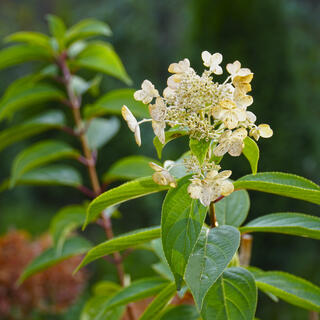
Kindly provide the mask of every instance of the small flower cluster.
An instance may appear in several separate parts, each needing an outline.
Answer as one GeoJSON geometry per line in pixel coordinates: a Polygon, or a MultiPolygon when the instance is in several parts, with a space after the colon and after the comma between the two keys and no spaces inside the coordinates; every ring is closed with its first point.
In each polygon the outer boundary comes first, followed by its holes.
{"type": "MultiPolygon", "coordinates": [[[[130,130],[134,132],[137,145],[141,145],[140,129],[139,125],[148,121],[152,122],[153,131],[161,143],[165,144],[165,130],[167,126],[186,128],[190,137],[199,140],[211,141],[213,155],[220,157],[227,153],[233,156],[239,156],[242,152],[244,145],[244,140],[248,135],[257,140],[261,137],[267,138],[272,136],[273,132],[269,125],[265,124],[256,125],[256,115],[247,109],[253,102],[253,97],[247,94],[252,90],[251,85],[253,74],[249,68],[242,68],[239,61],[227,64],[226,68],[228,75],[223,84],[213,80],[214,76],[223,74],[223,70],[220,65],[222,61],[222,55],[218,53],[211,54],[206,50],[202,54],[203,63],[206,68],[200,77],[190,65],[190,61],[186,59],[170,65],[168,71],[172,74],[167,81],[167,86],[164,90],[162,96],[149,80],[144,80],[140,89],[133,94],[135,99],[149,105],[150,119],[143,119],[139,123],[125,105],[122,109],[122,114],[129,126],[130,130]]],[[[213,165],[206,161],[206,168],[198,167],[193,160],[193,167],[190,171],[195,174],[189,189],[190,197],[200,199],[202,203],[206,205],[220,196],[231,193],[233,189],[226,179],[230,176],[231,171],[218,172],[213,165]]],[[[173,186],[173,177],[169,178],[170,173],[166,168],[150,166],[157,172],[155,182],[162,184],[166,183],[173,186]]]]}

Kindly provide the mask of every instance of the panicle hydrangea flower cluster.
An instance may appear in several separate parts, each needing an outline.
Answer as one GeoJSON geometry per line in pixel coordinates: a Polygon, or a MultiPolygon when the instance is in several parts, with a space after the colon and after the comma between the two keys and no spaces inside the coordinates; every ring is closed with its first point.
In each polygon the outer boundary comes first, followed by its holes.
{"type": "MultiPolygon", "coordinates": [[[[237,61],[227,64],[226,68],[228,75],[224,82],[220,83],[215,80],[215,75],[220,75],[224,72],[220,65],[223,59],[220,53],[211,54],[205,50],[201,55],[205,69],[200,77],[190,65],[190,61],[187,58],[177,63],[170,64],[168,71],[172,74],[167,81],[167,86],[164,90],[162,96],[149,80],[144,80],[140,89],[133,94],[136,100],[148,105],[151,119],[142,119],[139,123],[125,105],[122,109],[122,115],[127,122],[130,130],[134,132],[137,145],[141,145],[140,129],[139,124],[151,121],[153,130],[161,143],[165,145],[165,127],[180,127],[187,130],[191,139],[210,141],[212,147],[204,163],[200,165],[196,158],[192,156],[185,161],[185,168],[194,174],[188,190],[192,198],[199,199],[206,206],[222,195],[229,195],[233,190],[233,184],[226,179],[232,174],[230,170],[219,172],[220,167],[211,160],[212,156],[221,157],[228,152],[232,156],[239,156],[242,152],[244,145],[244,140],[248,135],[257,140],[261,137],[268,138],[272,136],[273,132],[269,125],[265,124],[256,125],[256,115],[246,109],[253,104],[253,97],[247,94],[252,90],[251,85],[253,74],[250,69],[241,67],[241,63],[237,61]]],[[[155,170],[154,179],[156,183],[175,186],[174,178],[170,174],[168,169],[151,163],[151,167],[155,170]]]]}

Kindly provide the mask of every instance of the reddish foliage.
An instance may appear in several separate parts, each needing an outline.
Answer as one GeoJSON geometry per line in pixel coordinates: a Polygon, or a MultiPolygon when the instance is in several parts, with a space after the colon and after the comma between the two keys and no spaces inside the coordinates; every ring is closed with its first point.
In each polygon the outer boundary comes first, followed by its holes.
{"type": "Polygon", "coordinates": [[[12,231],[0,238],[0,313],[4,318],[13,319],[23,319],[34,310],[39,310],[48,313],[57,313],[62,311],[73,303],[84,288],[87,277],[86,271],[80,270],[75,277],[71,275],[73,271],[80,261],[81,257],[74,257],[64,261],[52,267],[41,273],[35,275],[26,280],[20,287],[16,283],[22,271],[31,260],[51,245],[51,241],[49,236],[44,236],[35,241],[31,241],[26,233],[21,231],[12,231]],[[11,315],[14,309],[14,317],[11,315]]]}

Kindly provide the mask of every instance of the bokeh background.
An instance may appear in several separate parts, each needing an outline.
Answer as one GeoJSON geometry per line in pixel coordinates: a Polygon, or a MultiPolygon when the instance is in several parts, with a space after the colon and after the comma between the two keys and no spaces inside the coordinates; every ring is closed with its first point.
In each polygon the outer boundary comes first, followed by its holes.
{"type": "MultiPolygon", "coordinates": [[[[315,0],[105,0],[79,1],[75,0],[0,0],[0,38],[19,30],[47,31],[45,15],[51,13],[58,15],[69,25],[89,16],[108,22],[115,35],[110,39],[124,63],[134,83],[133,87],[138,88],[144,79],[148,78],[160,89],[164,88],[169,63],[188,57],[195,68],[201,70],[201,51],[220,52],[224,55],[224,64],[238,59],[255,73],[253,84],[254,105],[250,106],[261,122],[269,123],[275,132],[273,138],[259,141],[261,153],[260,171],[280,171],[296,173],[320,184],[320,2],[315,0]]],[[[59,188],[20,187],[0,194],[0,234],[4,233],[13,228],[27,230],[34,236],[42,234],[48,227],[52,215],[64,205],[83,201],[83,197],[76,192],[59,188]]],[[[306,278],[320,285],[319,261],[320,253],[319,243],[314,240],[267,234],[255,234],[252,264],[265,269],[284,270],[306,278]]],[[[149,128],[144,127],[142,132],[143,146],[140,150],[123,122],[120,132],[100,153],[98,163],[99,170],[102,174],[116,160],[127,155],[140,154],[156,157],[149,128]]],[[[122,218],[114,221],[116,233],[159,223],[162,195],[154,195],[120,206],[122,218]]],[[[266,213],[292,211],[319,215],[319,208],[305,202],[252,192],[250,194],[252,203],[249,219],[266,213]]],[[[257,315],[260,319],[307,319],[307,312],[281,302],[275,305],[269,298],[261,293],[257,315]]],[[[133,268],[133,278],[138,278],[152,272],[145,266],[154,261],[154,257],[139,251],[126,260],[126,268],[133,268]]],[[[25,146],[36,139],[9,147],[0,156],[0,181],[8,177],[13,157],[25,146]]],[[[9,83],[34,67],[30,65],[10,69],[0,72],[0,91],[1,95],[9,83]]],[[[234,179],[250,172],[246,160],[237,158],[225,161],[225,167],[232,169],[234,179]]],[[[97,280],[98,274],[105,279],[114,279],[114,270],[104,261],[92,269],[92,281],[97,280]]],[[[185,149],[186,143],[179,139],[166,147],[163,158],[176,159],[185,149]]],[[[106,77],[102,83],[102,93],[112,88],[123,87],[121,83],[106,77]]],[[[104,236],[93,227],[88,231],[97,242],[104,236]]],[[[64,319],[77,319],[77,314],[74,310],[64,319]]],[[[2,123],[0,128],[7,126],[2,123]]]]}

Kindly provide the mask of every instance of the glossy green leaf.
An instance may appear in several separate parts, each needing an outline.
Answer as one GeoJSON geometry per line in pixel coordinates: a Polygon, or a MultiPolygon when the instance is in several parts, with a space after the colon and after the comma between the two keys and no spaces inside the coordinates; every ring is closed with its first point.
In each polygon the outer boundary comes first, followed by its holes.
{"type": "Polygon", "coordinates": [[[203,225],[207,210],[198,200],[191,199],[187,191],[187,189],[190,183],[190,176],[186,176],[178,181],[178,187],[169,190],[163,203],[161,225],[162,239],[163,249],[168,263],[175,278],[178,290],[181,286],[183,277],[188,260],[193,248],[197,241],[203,225]]]}
{"type": "MultiPolygon", "coordinates": [[[[16,181],[15,185],[31,185],[42,186],[47,185],[66,186],[78,188],[80,189],[82,184],[82,178],[79,172],[71,166],[63,165],[51,165],[37,168],[36,168],[24,174],[16,181]]],[[[0,186],[0,192],[5,190],[9,188],[9,184],[10,180],[6,179],[0,186]]]]}
{"type": "Polygon", "coordinates": [[[109,26],[105,23],[95,19],[90,18],[81,21],[76,24],[69,29],[66,33],[65,37],[66,39],[66,43],[70,44],[71,43],[75,41],[101,35],[106,36],[111,36],[112,32],[109,26]]]}
{"type": "Polygon", "coordinates": [[[200,320],[200,316],[195,306],[191,305],[179,305],[177,306],[169,306],[166,311],[162,314],[159,320],[200,320]]]}
{"type": "Polygon", "coordinates": [[[19,279],[20,285],[24,281],[31,276],[52,266],[56,264],[73,256],[82,254],[86,252],[90,249],[91,245],[88,241],[83,238],[79,237],[75,237],[68,239],[65,243],[61,252],[57,252],[55,248],[51,248],[45,251],[33,260],[24,270],[22,274],[19,279]]]}
{"type": "Polygon", "coordinates": [[[73,62],[75,66],[84,68],[92,70],[98,72],[102,72],[121,80],[127,84],[131,84],[131,80],[128,75],[120,59],[112,47],[112,46],[103,42],[92,42],[83,50],[78,54],[74,62],[73,62]]]}
{"type": "Polygon", "coordinates": [[[159,164],[159,162],[151,158],[146,157],[142,156],[130,156],[121,159],[113,164],[107,172],[103,176],[103,181],[108,182],[115,180],[129,180],[149,176],[155,172],[150,168],[149,163],[152,162],[159,164]]]}
{"type": "Polygon", "coordinates": [[[240,232],[270,232],[301,236],[308,237],[316,239],[320,239],[320,218],[318,217],[308,215],[299,213],[283,212],[285,213],[279,213],[269,214],[258,218],[251,221],[245,226],[240,228],[240,232]]]}
{"type": "Polygon", "coordinates": [[[140,229],[133,232],[127,233],[117,237],[113,238],[98,245],[91,249],[84,258],[81,263],[77,268],[75,272],[89,263],[102,257],[118,251],[121,251],[144,243],[160,237],[160,227],[152,227],[150,228],[140,229]]]}
{"type": "Polygon", "coordinates": [[[33,169],[44,165],[48,163],[53,162],[60,159],[71,158],[75,158],[79,156],[79,152],[63,142],[52,140],[47,140],[35,144],[25,149],[20,153],[18,154],[13,163],[11,174],[10,186],[13,187],[18,179],[24,174],[33,169]]]}
{"type": "Polygon", "coordinates": [[[217,220],[219,225],[230,225],[238,227],[244,222],[248,214],[250,206],[250,199],[247,191],[243,190],[235,191],[228,196],[219,201],[215,205],[215,211],[217,220]]]}
{"type": "Polygon", "coordinates": [[[144,118],[148,118],[150,117],[148,109],[146,105],[139,101],[136,101],[133,97],[135,90],[131,89],[116,89],[109,92],[101,97],[92,105],[88,105],[84,107],[84,114],[86,118],[90,118],[103,115],[110,114],[121,115],[121,109],[123,105],[126,105],[136,117],[144,118]]]}
{"type": "Polygon", "coordinates": [[[23,31],[21,32],[17,32],[10,35],[5,38],[6,43],[7,42],[20,42],[42,47],[48,50],[49,54],[51,52],[50,39],[47,35],[37,32],[32,32],[28,31],[28,32],[23,31]]]}
{"type": "Polygon", "coordinates": [[[121,289],[121,286],[113,282],[105,281],[101,281],[95,285],[93,289],[94,295],[90,299],[86,301],[85,305],[82,310],[80,320],[106,320],[104,319],[113,320],[119,320],[125,309],[124,307],[120,307],[114,308],[105,312],[100,312],[103,308],[107,301],[121,289]]]}
{"type": "Polygon", "coordinates": [[[161,159],[162,155],[162,151],[166,144],[171,141],[175,139],[183,136],[188,134],[188,132],[187,128],[176,127],[172,127],[174,128],[171,128],[165,132],[165,144],[162,144],[158,138],[159,137],[155,137],[153,140],[153,143],[156,149],[159,159],[161,159]]]}
{"type": "Polygon", "coordinates": [[[221,276],[210,289],[204,301],[201,313],[203,320],[251,320],[254,318],[257,302],[257,290],[254,278],[250,272],[240,267],[232,267],[225,270],[221,276]]]}
{"type": "Polygon", "coordinates": [[[57,249],[59,251],[62,249],[67,237],[72,231],[81,226],[84,222],[86,214],[86,207],[79,205],[71,205],[62,209],[55,215],[51,221],[50,226],[50,233],[52,237],[54,245],[57,249]]]}
{"type": "Polygon", "coordinates": [[[320,187],[313,182],[305,178],[292,174],[276,172],[265,172],[261,173],[257,173],[256,175],[247,175],[241,178],[234,182],[234,187],[238,189],[247,189],[280,195],[303,200],[314,203],[320,204],[320,187]]]}
{"type": "Polygon", "coordinates": [[[203,228],[201,234],[189,259],[185,275],[186,282],[192,293],[199,310],[201,310],[203,302],[204,301],[209,290],[214,284],[228,265],[237,251],[240,243],[240,234],[238,230],[231,226],[221,226],[211,229],[203,228]]]}
{"type": "Polygon", "coordinates": [[[190,149],[194,155],[195,155],[198,160],[200,164],[202,164],[208,152],[210,145],[211,141],[210,140],[206,141],[205,139],[197,140],[199,139],[190,138],[189,145],[190,149]]]}
{"type": "Polygon", "coordinates": [[[16,142],[23,140],[27,138],[51,129],[60,128],[65,124],[65,118],[63,112],[57,110],[53,110],[44,113],[31,119],[26,120],[23,124],[16,125],[0,131],[0,151],[4,150],[7,147],[16,142]]]}
{"type": "Polygon", "coordinates": [[[20,44],[12,46],[0,50],[0,70],[22,63],[32,61],[50,61],[52,58],[46,49],[42,48],[38,46],[26,44],[20,44]]]}
{"type": "Polygon", "coordinates": [[[289,303],[302,308],[309,310],[320,311],[320,288],[308,281],[285,272],[275,271],[269,271],[265,272],[257,268],[249,268],[250,272],[254,275],[258,288],[269,292],[273,294],[279,298],[289,303]]]}
{"type": "Polygon", "coordinates": [[[30,82],[27,84],[22,85],[24,86],[16,87],[14,90],[11,88],[10,92],[5,93],[5,95],[0,101],[0,119],[11,116],[17,111],[27,107],[46,102],[51,101],[55,101],[64,99],[64,93],[52,85],[43,83],[34,83],[30,82]]]}
{"type": "Polygon", "coordinates": [[[118,132],[120,128],[120,122],[118,118],[114,117],[109,119],[97,118],[91,120],[88,128],[86,133],[89,145],[91,149],[97,149],[101,147],[111,140],[118,132]]]}
{"type": "Polygon", "coordinates": [[[140,320],[147,320],[151,319],[155,320],[159,319],[160,315],[160,313],[166,306],[169,303],[176,293],[176,287],[174,282],[173,282],[169,284],[163,289],[160,292],[155,298],[148,306],[145,310],[143,314],[141,315],[140,320]]]}
{"type": "Polygon", "coordinates": [[[154,182],[151,177],[144,177],[125,183],[102,194],[93,200],[90,204],[87,211],[87,215],[86,222],[84,227],[90,222],[97,218],[103,210],[111,206],[122,203],[126,201],[147,195],[169,189],[169,186],[161,186],[155,183],[154,182]]]}
{"type": "Polygon", "coordinates": [[[251,169],[253,174],[256,174],[258,169],[258,163],[260,155],[259,149],[255,141],[250,138],[251,137],[246,137],[244,140],[244,146],[243,153],[249,162],[251,169]]]}
{"type": "Polygon", "coordinates": [[[54,15],[50,14],[49,13],[46,17],[48,22],[49,28],[51,34],[55,39],[58,43],[60,47],[60,49],[63,49],[64,47],[64,40],[66,31],[66,27],[63,21],[58,17],[54,15]]]}
{"type": "Polygon", "coordinates": [[[82,179],[80,173],[70,166],[64,165],[51,165],[43,167],[32,169],[34,170],[29,171],[21,176],[16,183],[19,185],[23,184],[38,185],[61,185],[66,186],[79,187],[82,183],[82,179]]]}

